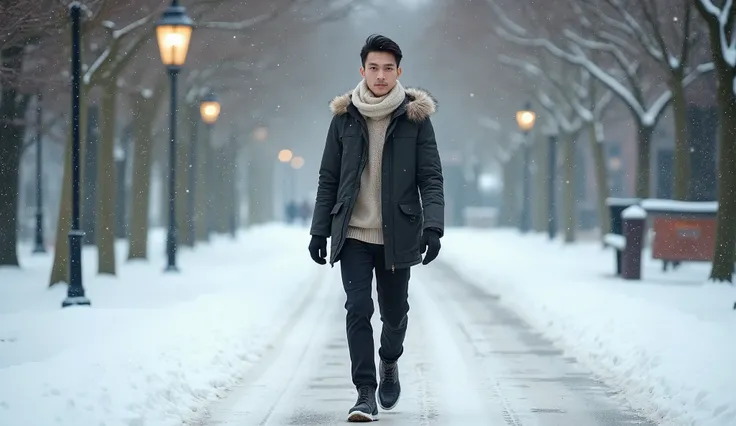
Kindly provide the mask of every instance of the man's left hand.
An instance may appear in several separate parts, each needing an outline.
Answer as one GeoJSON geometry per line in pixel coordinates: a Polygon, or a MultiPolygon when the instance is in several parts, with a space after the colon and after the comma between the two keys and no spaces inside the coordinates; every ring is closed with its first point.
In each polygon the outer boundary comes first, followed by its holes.
{"type": "Polygon", "coordinates": [[[425,229],[421,239],[420,248],[420,253],[422,254],[426,253],[422,262],[423,265],[426,265],[436,259],[439,253],[441,247],[440,238],[440,233],[432,229],[425,229]]]}

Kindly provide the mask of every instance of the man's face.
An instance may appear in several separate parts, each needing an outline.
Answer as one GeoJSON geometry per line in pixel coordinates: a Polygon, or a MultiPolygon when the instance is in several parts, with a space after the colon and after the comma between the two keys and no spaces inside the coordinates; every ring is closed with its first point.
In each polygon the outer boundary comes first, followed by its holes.
{"type": "Polygon", "coordinates": [[[366,81],[368,87],[375,96],[379,97],[387,94],[394,88],[402,72],[401,68],[397,66],[395,58],[393,54],[386,52],[370,52],[367,56],[364,66],[360,68],[360,73],[366,81]]]}

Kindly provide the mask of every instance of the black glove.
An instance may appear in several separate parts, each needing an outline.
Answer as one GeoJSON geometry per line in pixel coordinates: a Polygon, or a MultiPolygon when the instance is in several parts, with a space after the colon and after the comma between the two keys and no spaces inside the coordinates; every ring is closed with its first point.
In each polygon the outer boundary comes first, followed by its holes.
{"type": "Polygon", "coordinates": [[[423,253],[427,252],[421,264],[426,265],[433,261],[438,255],[441,247],[440,238],[440,233],[433,229],[425,229],[421,239],[420,248],[420,253],[425,254],[423,253]]]}
{"type": "Polygon", "coordinates": [[[309,250],[311,258],[318,264],[322,265],[326,264],[327,250],[327,238],[320,236],[312,236],[309,246],[309,250]]]}

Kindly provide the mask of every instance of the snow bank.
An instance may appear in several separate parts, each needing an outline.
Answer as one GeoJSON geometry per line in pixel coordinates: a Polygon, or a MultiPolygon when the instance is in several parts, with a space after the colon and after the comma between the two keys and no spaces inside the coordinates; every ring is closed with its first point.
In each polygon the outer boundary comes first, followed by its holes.
{"type": "MultiPolygon", "coordinates": [[[[0,424],[4,426],[44,425],[180,425],[190,419],[223,389],[234,384],[267,347],[270,341],[312,289],[319,270],[306,255],[307,231],[302,229],[266,226],[244,234],[235,242],[223,238],[192,251],[183,250],[180,258],[181,274],[163,274],[164,256],[149,263],[121,265],[119,279],[95,277],[94,252],[85,250],[85,283],[93,308],[59,308],[65,288],[45,290],[51,258],[24,258],[24,271],[0,269],[0,415],[0,424]]],[[[163,253],[163,235],[157,235],[150,254],[163,253]]],[[[122,246],[118,252],[123,258],[125,251],[122,246]]]]}
{"type": "Polygon", "coordinates": [[[645,258],[643,275],[646,281],[626,282],[613,277],[613,250],[602,250],[596,242],[564,246],[540,236],[523,237],[512,231],[449,230],[443,240],[443,259],[469,279],[485,286],[537,327],[613,386],[621,390],[628,401],[660,424],[676,425],[723,426],[736,424],[736,345],[732,337],[736,324],[736,314],[730,309],[736,297],[735,287],[707,283],[708,265],[684,263],[676,272],[662,273],[660,264],[645,258]]]}

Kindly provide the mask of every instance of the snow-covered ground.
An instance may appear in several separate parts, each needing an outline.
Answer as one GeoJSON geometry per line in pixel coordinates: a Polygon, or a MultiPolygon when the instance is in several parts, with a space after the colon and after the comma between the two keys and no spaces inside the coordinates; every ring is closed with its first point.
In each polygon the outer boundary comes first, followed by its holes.
{"type": "Polygon", "coordinates": [[[158,232],[152,236],[150,256],[153,261],[133,264],[124,262],[126,247],[119,245],[119,276],[115,278],[96,276],[96,252],[84,250],[84,283],[93,307],[61,309],[60,304],[66,293],[66,285],[47,289],[51,256],[30,256],[30,248],[21,247],[23,269],[0,269],[0,426],[53,425],[180,425],[217,397],[218,390],[237,382],[265,349],[276,330],[280,330],[310,292],[325,269],[316,268],[307,254],[308,234],[307,230],[274,225],[243,232],[235,242],[224,237],[199,247],[194,251],[183,249],[179,255],[180,274],[164,274],[164,236],[158,232]]]}
{"type": "Polygon", "coordinates": [[[646,252],[642,281],[625,281],[614,277],[613,251],[593,242],[565,246],[558,242],[549,242],[544,235],[522,236],[514,230],[487,230],[451,229],[443,240],[441,259],[465,276],[501,297],[502,302],[511,307],[615,388],[621,389],[628,400],[661,424],[677,424],[725,426],[736,424],[736,312],[731,309],[736,299],[736,287],[707,282],[709,266],[705,264],[684,264],[674,272],[661,272],[661,262],[652,261],[646,252]]]}
{"type": "MultiPolygon", "coordinates": [[[[338,359],[347,362],[343,341],[339,287],[324,284],[335,279],[338,270],[314,265],[307,254],[308,230],[271,225],[241,233],[236,242],[224,237],[179,254],[180,274],[164,274],[163,234],[152,235],[151,262],[125,263],[125,245],[119,248],[119,274],[117,278],[96,276],[95,251],[84,250],[84,283],[93,307],[60,309],[66,286],[46,288],[52,256],[30,256],[30,247],[21,247],[23,269],[0,269],[0,426],[45,425],[176,425],[203,418],[203,413],[228,389],[264,366],[252,368],[271,346],[298,339],[298,328],[317,322],[310,320],[332,296],[327,347],[338,359]]],[[[439,259],[493,294],[616,389],[635,406],[662,425],[730,426],[736,423],[736,342],[736,314],[731,308],[736,298],[735,287],[707,283],[708,264],[685,264],[674,272],[662,273],[660,263],[646,261],[642,281],[624,281],[613,277],[613,253],[594,242],[565,246],[539,235],[520,236],[516,231],[448,229],[439,259]]],[[[455,297],[456,312],[447,308],[445,316],[469,310],[473,294],[442,277],[441,267],[429,265],[416,272],[414,336],[410,342],[407,379],[428,387],[434,379],[421,380],[421,363],[438,368],[435,386],[441,386],[443,360],[422,359],[414,347],[421,342],[445,347],[459,331],[448,328],[442,336],[437,307],[455,297]]],[[[494,376],[506,361],[507,376],[521,364],[522,355],[501,359],[499,353],[518,353],[524,340],[509,340],[510,331],[490,328],[482,346],[489,345],[488,377],[494,376]]],[[[531,388],[522,397],[507,389],[510,400],[523,418],[538,419],[556,414],[521,403],[539,397],[531,388]]],[[[394,420],[407,417],[447,389],[423,396],[409,385],[407,404],[394,420]]],[[[543,389],[562,393],[535,402],[571,407],[568,416],[586,416],[560,386],[543,389]]],[[[565,368],[558,358],[555,370],[549,360],[527,355],[524,362],[539,362],[532,370],[552,376],[565,368]]],[[[322,415],[341,415],[353,396],[349,393],[332,396],[346,400],[322,415]]],[[[471,330],[489,322],[475,306],[476,316],[462,323],[471,330]]],[[[342,388],[349,379],[345,364],[337,377],[342,388]]],[[[303,372],[303,382],[291,392],[307,387],[311,373],[303,372]]],[[[281,404],[283,418],[288,418],[290,406],[281,404]]],[[[451,420],[454,410],[446,409],[443,417],[451,420]]]]}

